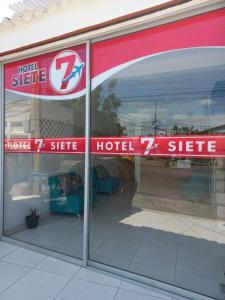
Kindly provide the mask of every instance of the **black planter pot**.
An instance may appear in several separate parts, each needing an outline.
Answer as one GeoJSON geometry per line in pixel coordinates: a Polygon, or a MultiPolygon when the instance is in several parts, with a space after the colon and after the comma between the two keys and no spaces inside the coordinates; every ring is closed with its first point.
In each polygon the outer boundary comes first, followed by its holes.
{"type": "Polygon", "coordinates": [[[40,215],[30,215],[26,216],[26,223],[28,228],[36,228],[38,226],[39,216],[40,215]]]}

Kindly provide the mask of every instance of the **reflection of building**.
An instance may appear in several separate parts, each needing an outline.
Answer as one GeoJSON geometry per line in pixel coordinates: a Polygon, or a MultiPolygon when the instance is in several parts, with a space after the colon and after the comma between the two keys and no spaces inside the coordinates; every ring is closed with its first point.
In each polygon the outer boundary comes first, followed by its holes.
{"type": "Polygon", "coordinates": [[[223,125],[222,125],[215,127],[209,129],[209,132],[212,133],[225,133],[225,124],[223,125]]]}
{"type": "Polygon", "coordinates": [[[40,127],[40,133],[37,134],[37,136],[42,137],[57,137],[62,136],[66,137],[77,136],[81,135],[82,131],[81,126],[74,124],[73,113],[70,108],[62,107],[60,103],[55,103],[54,108],[47,102],[38,103],[39,109],[37,106],[37,101],[27,100],[18,100],[16,107],[15,106],[15,102],[6,103],[6,113],[7,111],[5,122],[5,136],[8,138],[30,138],[34,136],[35,128],[40,127]],[[39,112],[37,115],[37,111],[39,112]]]}

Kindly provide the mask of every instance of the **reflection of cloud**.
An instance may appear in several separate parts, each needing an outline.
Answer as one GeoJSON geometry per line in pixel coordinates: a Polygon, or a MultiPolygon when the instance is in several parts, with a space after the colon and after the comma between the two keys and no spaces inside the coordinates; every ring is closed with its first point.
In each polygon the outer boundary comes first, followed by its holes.
{"type": "Polygon", "coordinates": [[[126,69],[117,73],[116,77],[119,79],[123,78],[134,77],[157,74],[164,74],[162,73],[190,70],[210,67],[221,66],[221,62],[225,62],[225,48],[223,47],[219,48],[215,47],[209,47],[205,48],[203,47],[201,48],[196,48],[184,49],[168,52],[158,54],[160,55],[153,56],[135,64],[129,68],[130,72],[128,73],[126,69]]]}

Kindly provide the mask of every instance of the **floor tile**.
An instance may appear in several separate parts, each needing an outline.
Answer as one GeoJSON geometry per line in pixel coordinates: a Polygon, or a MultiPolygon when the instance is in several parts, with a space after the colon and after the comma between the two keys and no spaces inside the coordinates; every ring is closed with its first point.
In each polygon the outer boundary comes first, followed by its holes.
{"type": "Polygon", "coordinates": [[[132,245],[132,246],[125,243],[118,242],[112,241],[107,241],[96,251],[95,255],[98,255],[107,257],[115,259],[118,259],[126,261],[130,261],[135,254],[138,244],[136,245],[132,245]]]}
{"type": "Polygon", "coordinates": [[[171,219],[160,224],[156,227],[155,228],[159,230],[165,231],[166,232],[170,232],[176,234],[181,234],[186,231],[189,227],[189,226],[185,224],[181,221],[178,219],[174,219],[176,218],[172,219],[171,219]]]}
{"type": "Polygon", "coordinates": [[[75,251],[82,252],[83,248],[83,236],[82,234],[78,234],[74,236],[66,242],[60,245],[60,249],[63,249],[75,251]]]}
{"type": "Polygon", "coordinates": [[[134,263],[135,262],[131,263],[129,267],[129,271],[143,276],[149,277],[149,278],[172,284],[174,283],[175,271],[175,266],[174,264],[173,268],[167,268],[152,266],[146,264],[134,263]]]}
{"type": "Polygon", "coordinates": [[[21,265],[28,267],[33,267],[46,257],[45,255],[25,249],[21,248],[19,248],[13,252],[2,259],[4,261],[21,265]]]}
{"type": "Polygon", "coordinates": [[[74,236],[74,234],[70,233],[65,233],[49,230],[51,231],[48,231],[43,234],[36,239],[31,242],[35,244],[35,245],[42,246],[46,248],[52,249],[56,249],[63,245],[64,245],[70,241],[74,236]]]}
{"type": "Polygon", "coordinates": [[[197,224],[191,227],[192,232],[193,231],[202,239],[208,240],[210,241],[214,241],[214,242],[218,240],[221,236],[221,235],[205,227],[201,226],[198,224],[197,224]]]}
{"type": "Polygon", "coordinates": [[[179,244],[178,246],[179,250],[184,251],[186,251],[190,253],[193,253],[193,255],[200,254],[213,255],[218,256],[218,246],[217,242],[213,241],[204,240],[199,238],[193,237],[181,236],[179,240],[179,244]]]}
{"type": "Polygon", "coordinates": [[[176,250],[171,248],[155,247],[151,246],[153,247],[140,246],[137,251],[137,252],[132,261],[132,263],[139,263],[162,268],[173,269],[175,265],[176,261],[176,250]]]}
{"type": "Polygon", "coordinates": [[[161,291],[155,288],[151,287],[146,287],[144,288],[142,284],[138,285],[123,281],[121,285],[120,284],[120,289],[129,290],[127,291],[135,292],[140,294],[147,295],[160,298],[160,299],[165,300],[171,300],[172,298],[173,297],[169,295],[165,295],[167,294],[162,292],[164,291],[161,291]]]}
{"type": "Polygon", "coordinates": [[[225,237],[221,237],[217,242],[217,247],[218,255],[222,257],[225,257],[225,237]]]}
{"type": "Polygon", "coordinates": [[[122,259],[115,259],[108,257],[97,255],[92,255],[91,254],[90,259],[96,262],[99,262],[109,266],[116,267],[125,270],[127,270],[130,262],[122,259]]]}
{"type": "Polygon", "coordinates": [[[100,272],[91,270],[89,269],[82,268],[76,275],[77,278],[88,281],[95,282],[101,284],[110,286],[115,287],[119,287],[120,283],[121,285],[121,280],[111,277],[113,276],[108,276],[100,272]]]}
{"type": "Polygon", "coordinates": [[[96,224],[94,223],[90,229],[90,235],[91,237],[102,238],[107,238],[112,232],[115,228],[116,226],[112,227],[114,226],[109,226],[105,224],[104,226],[101,224],[96,224]]]}
{"type": "Polygon", "coordinates": [[[134,243],[136,244],[141,242],[145,234],[146,229],[142,228],[128,226],[126,225],[120,224],[111,234],[109,237],[110,240],[124,243],[125,242],[130,244],[134,243]]]}
{"type": "Polygon", "coordinates": [[[119,290],[116,295],[114,299],[117,300],[159,300],[160,298],[149,295],[138,293],[131,291],[120,289],[119,290]]]}
{"type": "Polygon", "coordinates": [[[221,292],[221,288],[220,283],[224,283],[214,279],[196,275],[196,274],[189,273],[177,271],[176,273],[175,284],[180,287],[199,293],[214,298],[219,299],[221,300],[225,298],[225,295],[221,292]]]}
{"type": "Polygon", "coordinates": [[[59,292],[63,289],[70,279],[69,277],[62,276],[56,275],[51,273],[38,270],[32,270],[19,280],[11,287],[0,295],[0,300],[7,300],[11,299],[16,300],[50,300],[57,296],[59,292]]]}
{"type": "Polygon", "coordinates": [[[219,234],[224,232],[225,230],[225,221],[214,220],[206,219],[202,218],[202,220],[201,218],[198,224],[200,227],[205,228],[211,231],[215,232],[219,234]]]}
{"type": "Polygon", "coordinates": [[[150,229],[152,230],[147,230],[141,245],[146,246],[150,246],[161,247],[165,248],[166,247],[170,247],[176,249],[177,247],[180,235],[172,233],[159,230],[155,229],[150,229]]]}
{"type": "Polygon", "coordinates": [[[221,261],[219,257],[210,255],[196,254],[185,251],[179,251],[178,253],[176,269],[180,271],[187,272],[200,275],[207,277],[210,277],[218,279],[224,279],[224,274],[221,261]]]}
{"type": "Polygon", "coordinates": [[[41,230],[31,229],[30,230],[26,229],[25,230],[18,232],[10,236],[12,238],[17,240],[26,242],[30,242],[36,238],[37,238],[42,234],[43,234],[45,230],[41,230]]]}
{"type": "Polygon", "coordinates": [[[71,277],[75,275],[80,269],[80,267],[71,263],[70,263],[60,260],[50,257],[48,257],[42,261],[41,262],[41,263],[36,266],[36,269],[47,271],[55,274],[67,276],[71,277]]]}
{"type": "Polygon", "coordinates": [[[8,263],[0,261],[0,293],[2,292],[10,286],[17,280],[23,276],[27,271],[28,273],[29,268],[8,263]]]}
{"type": "Polygon", "coordinates": [[[95,250],[96,252],[98,248],[104,244],[105,240],[106,239],[100,238],[96,238],[92,237],[91,239],[90,237],[90,245],[89,243],[90,248],[90,252],[91,254],[95,252],[95,250]]]}
{"type": "Polygon", "coordinates": [[[0,259],[9,254],[17,249],[17,247],[8,243],[7,243],[0,241],[0,259]]]}
{"type": "Polygon", "coordinates": [[[59,295],[56,299],[57,300],[89,300],[113,300],[115,295],[117,291],[117,288],[99,284],[93,282],[89,282],[75,278],[70,281],[70,282],[65,288],[59,295]]]}

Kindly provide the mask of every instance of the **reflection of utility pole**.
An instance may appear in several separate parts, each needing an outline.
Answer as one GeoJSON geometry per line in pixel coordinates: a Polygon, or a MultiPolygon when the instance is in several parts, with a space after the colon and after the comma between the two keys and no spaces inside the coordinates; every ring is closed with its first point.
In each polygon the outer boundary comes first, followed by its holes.
{"type": "Polygon", "coordinates": [[[157,130],[158,126],[157,121],[157,101],[155,101],[154,104],[155,113],[154,116],[154,122],[152,122],[152,124],[154,127],[154,133],[155,137],[157,134],[157,130]]]}
{"type": "MultiPolygon", "coordinates": [[[[141,179],[141,157],[137,156],[135,156],[135,181],[137,184],[140,183],[141,179]]],[[[141,120],[137,119],[134,124],[135,125],[134,129],[135,131],[135,135],[137,136],[141,136],[142,134],[142,124],[141,120]]]]}

